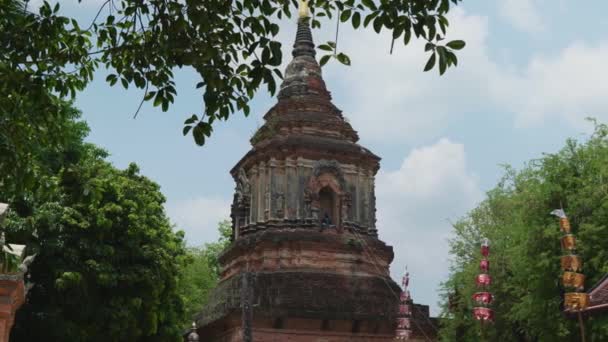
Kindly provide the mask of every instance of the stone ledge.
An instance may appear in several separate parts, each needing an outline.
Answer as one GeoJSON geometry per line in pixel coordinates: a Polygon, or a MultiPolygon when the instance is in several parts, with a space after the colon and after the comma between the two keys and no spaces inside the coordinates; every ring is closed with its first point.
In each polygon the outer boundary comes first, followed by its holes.
{"type": "MultiPolygon", "coordinates": [[[[229,260],[241,254],[251,252],[263,244],[279,244],[294,242],[303,244],[308,243],[319,245],[321,249],[327,249],[349,251],[359,248],[363,251],[362,246],[350,245],[349,240],[355,242],[359,241],[359,237],[351,234],[347,231],[341,234],[325,231],[320,233],[318,229],[302,228],[274,228],[276,229],[263,230],[241,237],[235,241],[223,251],[219,258],[220,265],[226,265],[229,260]]],[[[372,249],[377,256],[390,264],[394,257],[393,248],[375,237],[367,236],[361,236],[365,243],[367,248],[372,249]]]]}
{"type": "MultiPolygon", "coordinates": [[[[252,283],[253,293],[251,301],[255,317],[290,317],[339,320],[393,321],[396,316],[398,297],[401,290],[392,279],[372,276],[367,277],[315,272],[286,272],[285,271],[252,273],[252,283]]],[[[221,282],[209,296],[210,300],[196,319],[198,327],[203,327],[225,317],[236,310],[241,311],[241,283],[243,274],[238,274],[221,282]]]]}

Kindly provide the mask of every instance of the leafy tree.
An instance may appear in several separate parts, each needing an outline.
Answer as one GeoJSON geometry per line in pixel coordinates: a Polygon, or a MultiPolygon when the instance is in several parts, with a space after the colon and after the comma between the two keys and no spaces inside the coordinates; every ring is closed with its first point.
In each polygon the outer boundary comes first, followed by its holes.
{"type": "Polygon", "coordinates": [[[88,131],[88,126],[83,122],[77,120],[80,116],[79,112],[68,103],[59,101],[55,112],[40,113],[35,111],[27,114],[17,111],[3,111],[4,106],[0,105],[0,201],[12,203],[12,208],[27,211],[32,201],[39,200],[46,196],[53,187],[48,176],[57,173],[64,163],[72,162],[77,158],[82,148],[82,142],[88,131]],[[33,196],[34,191],[37,195],[33,196]]]}
{"type": "MultiPolygon", "coordinates": [[[[185,121],[184,135],[191,132],[197,144],[202,145],[212,132],[213,123],[217,120],[224,120],[237,111],[249,114],[248,103],[263,83],[271,93],[275,93],[277,80],[283,76],[278,68],[282,63],[281,43],[275,40],[280,30],[278,23],[282,18],[290,18],[297,5],[297,0],[247,0],[227,1],[205,0],[108,0],[102,3],[93,22],[84,25],[59,14],[59,4],[52,7],[46,2],[38,9],[28,9],[27,4],[18,0],[3,0],[0,6],[0,108],[23,113],[53,113],[57,111],[57,98],[74,97],[93,77],[93,72],[102,65],[110,70],[106,80],[111,85],[120,84],[125,88],[132,86],[145,90],[142,102],[149,101],[167,111],[176,94],[173,72],[174,68],[191,67],[199,74],[200,82],[195,86],[202,89],[203,109],[185,121]]],[[[428,71],[437,65],[442,75],[448,67],[458,64],[454,51],[464,47],[464,41],[444,41],[448,23],[445,14],[461,0],[311,0],[312,27],[320,27],[322,17],[334,18],[340,22],[350,22],[355,29],[370,27],[379,34],[383,29],[392,33],[393,43],[408,45],[413,36],[426,41],[425,50],[431,54],[423,70],[428,71]]],[[[330,53],[322,58],[323,63],[333,56],[346,65],[351,61],[344,53],[336,51],[337,42],[329,42],[319,47],[330,53]]]]}
{"type": "MultiPolygon", "coordinates": [[[[470,296],[475,292],[474,277],[478,273],[479,247],[482,237],[488,237],[493,244],[490,259],[493,282],[491,291],[495,296],[496,323],[486,328],[487,340],[506,341],[580,341],[577,319],[570,319],[562,313],[563,290],[560,284],[560,258],[562,254],[559,241],[561,235],[557,221],[549,212],[563,205],[571,220],[578,242],[578,253],[585,262],[584,270],[588,289],[608,272],[608,191],[608,126],[596,124],[595,133],[584,143],[569,139],[561,151],[530,161],[520,172],[507,167],[505,176],[495,189],[488,192],[486,200],[453,226],[455,236],[451,242],[452,265],[450,279],[443,285],[444,297],[442,337],[446,340],[479,340],[480,325],[471,318],[472,301],[470,296]]],[[[608,340],[608,315],[588,318],[586,325],[592,341],[608,340]]]]}
{"type": "MultiPolygon", "coordinates": [[[[28,244],[28,253],[37,255],[29,270],[30,280],[33,284],[25,304],[18,312],[11,340],[18,341],[164,341],[179,340],[184,312],[184,305],[177,291],[178,276],[186,257],[182,233],[174,233],[163,208],[164,198],[156,184],[140,174],[136,165],[132,164],[125,170],[118,170],[105,160],[107,153],[92,145],[82,142],[87,129],[85,124],[77,121],[79,113],[65,103],[61,103],[62,115],[58,116],[60,131],[52,133],[61,138],[49,147],[36,143],[36,137],[45,132],[32,133],[29,145],[23,145],[23,154],[30,157],[22,162],[36,174],[34,185],[24,187],[24,195],[13,191],[21,181],[12,173],[0,174],[0,188],[14,195],[8,197],[13,209],[5,223],[9,242],[28,244]]],[[[22,117],[21,122],[36,124],[22,117]]]]}
{"type": "Polygon", "coordinates": [[[184,326],[188,326],[194,316],[200,311],[202,307],[207,301],[209,293],[216,285],[219,279],[220,272],[218,258],[220,254],[230,243],[231,225],[227,219],[218,223],[218,229],[220,236],[217,242],[212,243],[208,243],[201,247],[192,247],[187,250],[189,262],[181,271],[179,285],[179,291],[184,300],[186,307],[186,316],[184,326]]]}

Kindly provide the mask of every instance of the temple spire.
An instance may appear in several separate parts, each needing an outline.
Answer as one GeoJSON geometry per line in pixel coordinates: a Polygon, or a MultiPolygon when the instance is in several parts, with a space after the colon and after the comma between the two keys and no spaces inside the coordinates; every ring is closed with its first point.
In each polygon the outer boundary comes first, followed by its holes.
{"type": "Polygon", "coordinates": [[[293,58],[300,56],[309,56],[314,57],[316,53],[311,31],[310,24],[310,17],[308,4],[308,0],[300,0],[298,25],[297,30],[296,37],[292,54],[293,58]]]}

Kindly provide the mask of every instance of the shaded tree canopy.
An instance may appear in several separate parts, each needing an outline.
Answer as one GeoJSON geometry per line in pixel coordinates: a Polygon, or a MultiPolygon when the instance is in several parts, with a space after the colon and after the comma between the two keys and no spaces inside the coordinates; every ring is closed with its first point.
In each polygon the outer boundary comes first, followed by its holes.
{"type": "MultiPolygon", "coordinates": [[[[13,158],[32,171],[33,181],[23,181],[18,172],[0,173],[0,192],[11,205],[11,211],[5,222],[8,242],[27,244],[27,254],[37,254],[29,269],[29,281],[34,284],[27,296],[26,302],[18,312],[11,337],[13,341],[179,341],[185,311],[183,299],[177,291],[178,278],[186,260],[182,233],[173,230],[163,208],[164,198],[158,185],[140,174],[136,164],[131,164],[126,170],[119,170],[105,160],[107,153],[93,145],[82,142],[87,130],[86,124],[78,121],[79,112],[66,103],[58,102],[59,112],[53,125],[58,131],[23,137],[31,143],[22,146],[17,154],[12,150],[1,158],[2,166],[13,158]],[[44,145],[34,140],[37,136],[51,139],[52,144],[44,145]],[[21,155],[29,157],[21,161],[21,155]]],[[[33,115],[20,118],[10,118],[20,123],[27,133],[37,124],[33,115]]],[[[6,134],[7,142],[16,135],[6,134]]]]}
{"type": "MultiPolygon", "coordinates": [[[[496,322],[485,329],[488,341],[580,341],[577,319],[570,319],[562,313],[563,298],[560,263],[561,250],[559,225],[555,217],[548,213],[562,206],[569,216],[578,242],[578,253],[583,259],[587,290],[608,273],[608,126],[596,124],[595,131],[586,142],[568,140],[562,150],[531,161],[520,172],[508,167],[504,177],[497,187],[487,193],[487,197],[482,203],[454,225],[454,237],[451,242],[452,265],[449,280],[442,285],[444,294],[442,337],[446,340],[470,341],[479,340],[479,323],[473,320],[471,295],[476,291],[474,280],[479,271],[479,246],[483,237],[490,238],[492,251],[490,260],[493,283],[490,290],[495,296],[496,322]]],[[[608,315],[590,317],[585,324],[591,341],[608,340],[608,315]]]]}
{"type": "MultiPolygon", "coordinates": [[[[280,29],[278,22],[284,18],[290,18],[297,7],[297,0],[247,0],[227,1],[205,0],[106,0],[100,6],[96,17],[88,24],[60,15],[60,4],[52,6],[46,2],[39,8],[30,8],[21,0],[5,0],[0,3],[0,113],[22,113],[42,115],[56,113],[59,107],[58,99],[72,98],[92,80],[95,70],[102,66],[108,69],[107,81],[110,85],[119,84],[126,88],[135,87],[145,90],[142,102],[149,101],[167,111],[176,96],[174,68],[191,67],[199,74],[200,82],[195,86],[202,89],[203,107],[185,121],[183,133],[192,135],[197,144],[202,145],[212,132],[213,122],[225,119],[239,110],[248,116],[250,100],[263,83],[272,95],[282,74],[278,67],[282,62],[281,45],[276,39],[280,29]]],[[[444,41],[448,24],[446,13],[462,0],[310,0],[313,27],[320,27],[323,17],[350,23],[356,29],[370,27],[379,34],[384,29],[392,33],[393,43],[408,45],[413,37],[426,40],[425,49],[430,55],[424,69],[429,70],[436,66],[442,75],[448,67],[458,64],[454,51],[464,47],[464,41],[444,41]]],[[[320,59],[324,62],[333,57],[348,65],[351,60],[343,53],[335,51],[337,42],[329,42],[320,47],[329,53],[320,59]]]]}

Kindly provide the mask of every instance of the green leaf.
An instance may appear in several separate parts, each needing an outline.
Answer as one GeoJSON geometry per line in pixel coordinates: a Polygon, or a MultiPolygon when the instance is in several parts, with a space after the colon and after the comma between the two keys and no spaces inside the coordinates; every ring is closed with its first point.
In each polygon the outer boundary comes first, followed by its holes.
{"type": "Polygon", "coordinates": [[[317,47],[321,50],[328,51],[333,51],[333,48],[326,44],[322,44],[317,47]]]}
{"type": "Polygon", "coordinates": [[[373,27],[376,33],[380,33],[383,25],[383,21],[382,17],[377,17],[373,22],[373,27]]]}
{"type": "Polygon", "coordinates": [[[466,43],[464,41],[460,40],[454,40],[449,42],[445,45],[448,47],[455,50],[459,50],[465,47],[466,43]]]}
{"type": "Polygon", "coordinates": [[[265,47],[262,52],[262,63],[267,64],[269,64],[271,53],[270,49],[267,47],[265,47]]]}
{"type": "Polygon", "coordinates": [[[144,101],[148,101],[153,98],[156,93],[155,91],[149,91],[151,92],[147,92],[144,97],[144,101]]]}
{"type": "Polygon", "coordinates": [[[428,60],[424,68],[424,70],[425,72],[430,70],[434,67],[436,59],[436,56],[434,52],[428,60]]]}
{"type": "Polygon", "coordinates": [[[411,39],[412,34],[411,31],[412,30],[406,30],[404,36],[404,45],[408,45],[411,39]]]}
{"type": "Polygon", "coordinates": [[[198,120],[198,116],[194,114],[189,118],[184,121],[185,126],[186,125],[190,125],[197,121],[198,120]]]}
{"type": "Polygon", "coordinates": [[[447,50],[446,52],[449,62],[455,66],[459,65],[458,64],[457,56],[451,51],[447,50]]]}
{"type": "Polygon", "coordinates": [[[112,86],[117,82],[117,75],[113,74],[111,74],[106,77],[106,81],[112,86]]]}
{"type": "Polygon", "coordinates": [[[373,12],[365,17],[363,25],[365,27],[367,27],[372,20],[377,16],[379,12],[373,12]]]}
{"type": "Polygon", "coordinates": [[[337,56],[338,61],[343,64],[346,65],[351,65],[351,61],[349,57],[343,53],[339,53],[337,56]]]}
{"type": "Polygon", "coordinates": [[[203,129],[201,124],[194,126],[193,131],[192,129],[192,134],[196,144],[200,146],[204,145],[205,141],[205,135],[203,129]]]}
{"type": "Polygon", "coordinates": [[[135,73],[134,79],[133,79],[135,83],[136,87],[140,88],[144,88],[146,84],[144,78],[140,76],[142,75],[136,74],[135,73]]]}
{"type": "Polygon", "coordinates": [[[340,16],[340,20],[341,22],[345,22],[348,21],[351,15],[351,10],[346,10],[342,12],[340,16]]]}
{"type": "Polygon", "coordinates": [[[377,8],[373,0],[362,0],[362,4],[368,8],[375,11],[377,8]]]}
{"type": "Polygon", "coordinates": [[[321,57],[320,62],[320,66],[324,66],[329,60],[332,56],[333,55],[325,55],[321,57]]]}
{"type": "Polygon", "coordinates": [[[282,58],[281,43],[275,41],[271,41],[270,44],[270,48],[272,52],[272,57],[269,64],[274,66],[278,66],[281,64],[282,58]]]}
{"type": "Polygon", "coordinates": [[[357,29],[360,25],[361,21],[361,16],[359,12],[355,12],[352,17],[352,24],[353,28],[357,29]]]}
{"type": "Polygon", "coordinates": [[[267,84],[269,92],[273,96],[276,90],[276,82],[273,77],[272,72],[270,69],[265,69],[263,74],[264,82],[267,84]]]}
{"type": "Polygon", "coordinates": [[[442,46],[438,46],[437,49],[439,61],[439,72],[442,76],[445,72],[450,63],[450,62],[447,56],[447,51],[446,47],[442,46]]]}
{"type": "Polygon", "coordinates": [[[441,30],[444,35],[446,34],[447,28],[449,25],[449,23],[446,17],[442,16],[439,16],[438,19],[441,30]]]}
{"type": "Polygon", "coordinates": [[[163,102],[163,98],[160,91],[158,93],[157,91],[153,104],[153,106],[157,107],[158,106],[163,102]]]}
{"type": "Polygon", "coordinates": [[[404,30],[402,26],[398,26],[393,29],[393,35],[392,35],[394,40],[398,39],[400,37],[404,30]]]}
{"type": "Polygon", "coordinates": [[[447,62],[445,57],[441,56],[439,58],[439,74],[442,75],[444,74],[447,68],[447,62]]]}
{"type": "Polygon", "coordinates": [[[183,136],[186,136],[193,127],[194,126],[184,126],[182,133],[183,133],[183,136]]]}
{"type": "Polygon", "coordinates": [[[429,26],[428,29],[428,39],[430,40],[434,40],[436,37],[436,28],[433,23],[433,26],[429,26]]]}

